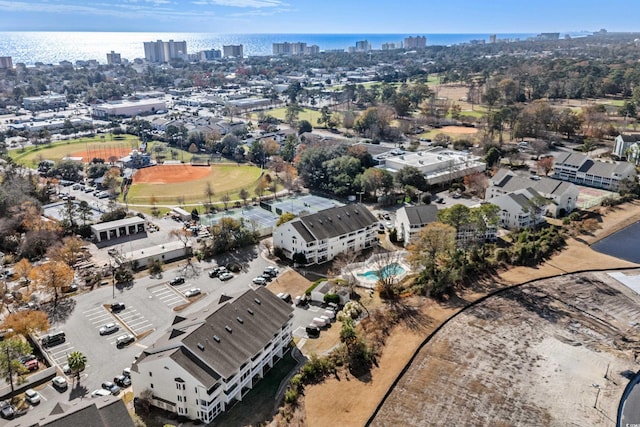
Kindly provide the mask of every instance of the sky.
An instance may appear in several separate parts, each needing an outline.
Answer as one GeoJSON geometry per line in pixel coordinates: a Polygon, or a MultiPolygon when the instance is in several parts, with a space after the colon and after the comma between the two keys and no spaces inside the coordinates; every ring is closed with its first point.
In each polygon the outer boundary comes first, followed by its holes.
{"type": "Polygon", "coordinates": [[[387,0],[26,0],[12,1],[0,0],[0,31],[105,31],[251,33],[312,33],[371,34],[496,33],[501,34],[518,33],[596,31],[603,28],[613,32],[640,32],[640,2],[635,0],[406,0],[398,2],[387,0]]]}

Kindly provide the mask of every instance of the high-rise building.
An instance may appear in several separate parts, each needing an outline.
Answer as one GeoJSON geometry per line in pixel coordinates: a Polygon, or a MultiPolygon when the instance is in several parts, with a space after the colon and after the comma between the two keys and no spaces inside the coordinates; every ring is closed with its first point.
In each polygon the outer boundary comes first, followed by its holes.
{"type": "Polygon", "coordinates": [[[308,55],[316,55],[320,53],[320,49],[318,45],[310,45],[312,46],[307,46],[305,49],[305,54],[308,55]]]}
{"type": "Polygon", "coordinates": [[[426,47],[426,43],[427,41],[425,36],[415,36],[417,37],[409,36],[411,37],[406,37],[404,40],[404,48],[407,49],[419,49],[424,48],[426,47]]]}
{"type": "Polygon", "coordinates": [[[111,52],[106,54],[107,58],[107,63],[108,65],[121,64],[122,62],[120,53],[116,53],[112,50],[111,52]]]}
{"type": "Polygon", "coordinates": [[[230,57],[235,58],[243,58],[243,45],[241,44],[239,45],[224,45],[223,48],[223,56],[226,58],[230,57]]]}
{"type": "Polygon", "coordinates": [[[358,52],[367,52],[371,50],[371,46],[369,42],[366,40],[362,40],[364,41],[358,41],[356,42],[355,51],[358,52]]]}
{"type": "Polygon", "coordinates": [[[497,38],[496,34],[491,34],[490,37],[490,43],[496,43],[497,39],[497,38]]]}
{"type": "Polygon", "coordinates": [[[307,46],[306,43],[300,42],[293,43],[285,42],[283,43],[273,43],[272,46],[273,55],[305,55],[307,46]]]}
{"type": "Polygon", "coordinates": [[[160,63],[169,62],[175,59],[186,59],[187,51],[186,41],[179,41],[169,40],[168,42],[164,42],[160,39],[155,42],[144,42],[145,59],[149,62],[160,63]]]}
{"type": "Polygon", "coordinates": [[[222,57],[222,51],[217,49],[209,49],[211,50],[200,51],[199,54],[199,60],[204,61],[219,59],[222,57]]]}
{"type": "Polygon", "coordinates": [[[0,69],[11,68],[13,68],[12,59],[12,57],[8,56],[0,56],[0,69]]]}

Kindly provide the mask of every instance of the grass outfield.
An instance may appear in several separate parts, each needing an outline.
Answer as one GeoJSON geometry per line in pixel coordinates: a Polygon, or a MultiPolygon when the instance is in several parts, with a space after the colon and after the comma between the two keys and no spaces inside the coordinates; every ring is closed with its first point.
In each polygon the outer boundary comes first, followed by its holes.
{"type": "MultiPolygon", "coordinates": [[[[138,137],[130,135],[123,135],[117,139],[109,134],[103,140],[100,136],[96,136],[89,138],[82,138],[34,147],[30,147],[23,151],[20,149],[9,150],[9,156],[17,163],[29,167],[36,167],[40,161],[46,159],[58,162],[63,158],[75,153],[82,152],[87,152],[91,154],[93,150],[103,155],[113,149],[114,155],[120,150],[128,151],[139,146],[140,142],[138,137]]],[[[177,159],[187,162],[191,160],[192,154],[186,151],[182,151],[174,147],[170,150],[175,150],[179,153],[177,159]]],[[[148,144],[148,150],[155,159],[155,153],[152,148],[157,144],[167,145],[161,142],[153,141],[148,144]]],[[[170,158],[170,154],[166,157],[170,158]]]]}
{"type": "Polygon", "coordinates": [[[210,182],[215,193],[212,197],[212,202],[219,201],[223,195],[228,194],[231,200],[241,199],[238,194],[241,189],[245,188],[250,193],[250,198],[254,196],[254,190],[262,172],[260,168],[255,166],[230,164],[215,164],[210,167],[211,172],[207,177],[187,182],[171,183],[144,183],[136,184],[134,179],[134,183],[128,193],[127,202],[131,204],[149,204],[152,195],[156,198],[158,205],[178,204],[178,198],[184,197],[184,204],[208,202],[208,198],[205,193],[206,183],[210,182]]]}
{"type": "MultiPolygon", "coordinates": [[[[320,127],[325,127],[318,125],[317,119],[321,117],[320,112],[315,110],[304,108],[298,115],[298,120],[306,120],[310,122],[313,128],[320,127]]],[[[284,121],[286,113],[286,108],[278,108],[274,109],[264,111],[264,113],[269,115],[277,119],[284,121]]],[[[257,122],[258,120],[258,114],[254,113],[251,116],[251,120],[257,122]]]]}

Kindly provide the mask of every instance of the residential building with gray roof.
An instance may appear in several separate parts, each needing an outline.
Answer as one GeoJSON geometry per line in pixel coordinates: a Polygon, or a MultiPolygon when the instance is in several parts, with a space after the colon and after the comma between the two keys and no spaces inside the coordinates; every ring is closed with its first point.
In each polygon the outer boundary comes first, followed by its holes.
{"type": "Polygon", "coordinates": [[[351,204],[345,206],[330,208],[317,213],[300,217],[276,227],[273,232],[273,242],[274,248],[278,248],[287,258],[294,259],[295,254],[303,254],[307,264],[323,263],[331,260],[341,253],[356,252],[369,248],[377,244],[377,234],[378,220],[363,204],[351,204]]]}
{"type": "Polygon", "coordinates": [[[276,362],[283,357],[292,338],[292,307],[265,288],[261,287],[254,290],[250,289],[236,297],[208,307],[194,314],[175,317],[170,330],[154,344],[146,349],[132,367],[131,374],[134,396],[139,397],[148,389],[152,394],[151,404],[189,419],[210,423],[235,401],[240,401],[276,362]]]}

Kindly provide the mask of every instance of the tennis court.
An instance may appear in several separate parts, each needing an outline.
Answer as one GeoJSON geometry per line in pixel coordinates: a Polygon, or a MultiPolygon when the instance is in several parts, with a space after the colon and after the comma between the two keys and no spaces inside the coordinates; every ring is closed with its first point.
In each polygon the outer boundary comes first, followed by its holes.
{"type": "Polygon", "coordinates": [[[270,206],[272,211],[278,215],[288,212],[298,215],[302,212],[306,212],[312,214],[320,211],[339,206],[345,205],[334,200],[312,195],[305,195],[296,197],[294,196],[276,201],[263,202],[270,206]]]}
{"type": "Polygon", "coordinates": [[[611,197],[618,197],[618,193],[613,192],[602,189],[588,187],[577,185],[579,192],[577,202],[577,206],[582,209],[587,209],[598,205],[605,199],[611,197]]]}
{"type": "Polygon", "coordinates": [[[275,226],[279,218],[279,216],[263,209],[257,206],[251,206],[239,209],[231,209],[225,212],[214,214],[200,215],[200,223],[204,225],[209,226],[216,224],[223,218],[227,217],[237,220],[243,220],[249,225],[249,229],[253,225],[260,234],[262,236],[270,234],[275,226]]]}

